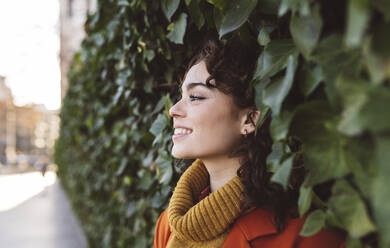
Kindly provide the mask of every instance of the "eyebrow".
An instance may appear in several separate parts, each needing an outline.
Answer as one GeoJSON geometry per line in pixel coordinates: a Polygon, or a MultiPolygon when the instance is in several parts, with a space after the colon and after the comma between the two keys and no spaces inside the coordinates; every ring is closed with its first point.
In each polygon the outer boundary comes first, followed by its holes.
{"type": "MultiPolygon", "coordinates": [[[[210,89],[210,87],[205,84],[201,82],[190,82],[192,83],[188,83],[186,89],[188,92],[191,89],[196,87],[199,86],[206,87],[204,88],[210,89]]],[[[183,92],[181,87],[180,89],[180,93],[182,93],[183,92]]]]}

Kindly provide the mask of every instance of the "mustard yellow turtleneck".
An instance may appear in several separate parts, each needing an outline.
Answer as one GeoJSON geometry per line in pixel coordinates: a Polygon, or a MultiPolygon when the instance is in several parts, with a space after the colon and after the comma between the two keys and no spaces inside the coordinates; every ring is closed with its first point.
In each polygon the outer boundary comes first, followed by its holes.
{"type": "Polygon", "coordinates": [[[197,200],[202,190],[209,185],[209,175],[202,161],[198,159],[185,171],[178,182],[168,207],[168,217],[169,223],[173,236],[168,243],[167,248],[188,247],[207,248],[212,247],[214,248],[222,246],[228,234],[231,225],[244,211],[240,204],[244,187],[239,177],[236,176],[223,186],[199,202],[197,200]]]}

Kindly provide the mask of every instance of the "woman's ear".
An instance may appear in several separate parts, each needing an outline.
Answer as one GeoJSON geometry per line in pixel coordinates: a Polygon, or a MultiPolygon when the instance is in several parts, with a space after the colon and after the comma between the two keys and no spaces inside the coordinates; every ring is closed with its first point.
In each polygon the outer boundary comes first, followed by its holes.
{"type": "Polygon", "coordinates": [[[259,110],[247,109],[242,116],[241,123],[241,134],[245,135],[254,132],[256,127],[256,123],[257,123],[260,117],[260,112],[259,110]]]}

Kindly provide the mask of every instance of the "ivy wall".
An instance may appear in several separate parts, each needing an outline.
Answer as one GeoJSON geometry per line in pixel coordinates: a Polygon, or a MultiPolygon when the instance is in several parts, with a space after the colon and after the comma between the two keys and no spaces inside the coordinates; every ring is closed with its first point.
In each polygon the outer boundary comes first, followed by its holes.
{"type": "Polygon", "coordinates": [[[147,0],[99,0],[97,13],[89,17],[86,26],[87,36],[80,51],[75,57],[69,76],[70,85],[61,109],[61,133],[56,145],[55,159],[59,167],[59,174],[87,235],[90,247],[151,247],[155,223],[159,215],[167,206],[172,189],[179,176],[170,153],[172,123],[167,111],[178,96],[178,83],[182,78],[190,58],[199,46],[206,32],[214,29],[223,40],[235,33],[242,37],[255,36],[262,51],[257,62],[253,85],[257,106],[263,113],[272,110],[271,134],[274,141],[273,150],[267,160],[270,169],[275,173],[271,180],[287,186],[294,156],[303,156],[305,166],[309,172],[300,191],[299,211],[302,216],[315,204],[317,210],[311,212],[302,230],[302,235],[312,235],[325,225],[338,227],[348,233],[347,247],[390,247],[390,193],[389,188],[390,162],[390,2],[383,0],[317,0],[147,0]],[[312,188],[325,182],[332,186],[331,197],[321,202],[312,188]],[[303,144],[299,151],[293,153],[289,147],[292,139],[299,139],[303,144]]]}

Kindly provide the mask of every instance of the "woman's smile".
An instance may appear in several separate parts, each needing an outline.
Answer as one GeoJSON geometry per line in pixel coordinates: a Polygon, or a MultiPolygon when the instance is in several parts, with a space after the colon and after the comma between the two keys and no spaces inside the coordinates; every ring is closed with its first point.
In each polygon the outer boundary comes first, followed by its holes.
{"type": "Polygon", "coordinates": [[[192,129],[181,126],[174,125],[176,126],[173,128],[175,128],[174,133],[172,136],[173,141],[178,140],[176,139],[182,138],[191,134],[192,133],[192,129]]]}

